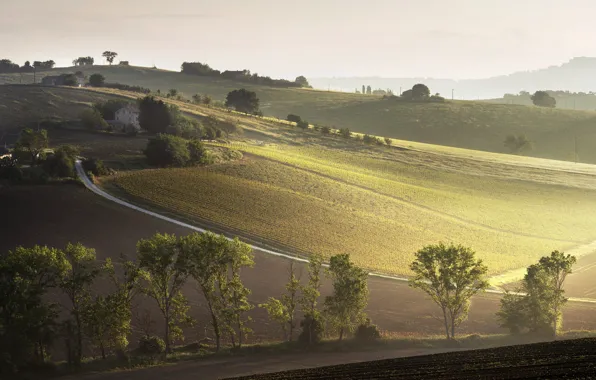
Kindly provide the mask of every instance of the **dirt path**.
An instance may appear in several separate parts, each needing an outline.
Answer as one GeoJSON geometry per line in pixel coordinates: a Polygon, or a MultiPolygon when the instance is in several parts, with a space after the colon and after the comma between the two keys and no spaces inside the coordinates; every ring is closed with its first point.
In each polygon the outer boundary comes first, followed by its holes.
{"type": "Polygon", "coordinates": [[[133,371],[93,374],[75,377],[89,380],[97,379],[106,380],[209,380],[269,373],[290,370],[310,368],[333,365],[355,363],[368,361],[427,355],[455,351],[451,349],[403,349],[373,352],[323,353],[315,353],[268,355],[258,355],[246,357],[238,357],[226,359],[209,359],[133,371]]]}

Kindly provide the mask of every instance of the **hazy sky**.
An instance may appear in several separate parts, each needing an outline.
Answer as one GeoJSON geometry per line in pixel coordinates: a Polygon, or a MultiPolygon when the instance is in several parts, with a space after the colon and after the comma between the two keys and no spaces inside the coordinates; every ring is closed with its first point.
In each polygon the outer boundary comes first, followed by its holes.
{"type": "Polygon", "coordinates": [[[575,56],[596,56],[596,0],[291,0],[27,0],[0,0],[0,58],[8,58],[20,64],[26,61],[54,59],[59,66],[69,65],[75,57],[91,55],[100,63],[102,51],[110,49],[119,53],[118,59],[127,60],[136,65],[178,70],[182,61],[202,61],[218,69],[249,69],[253,72],[274,77],[360,76],[478,78],[559,64],[575,56]]]}

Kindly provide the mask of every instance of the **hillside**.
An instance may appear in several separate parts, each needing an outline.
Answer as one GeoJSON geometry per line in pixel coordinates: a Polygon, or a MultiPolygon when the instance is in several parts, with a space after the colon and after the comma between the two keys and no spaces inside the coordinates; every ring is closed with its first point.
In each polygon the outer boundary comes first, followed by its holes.
{"type": "Polygon", "coordinates": [[[241,380],[324,379],[395,379],[399,378],[418,379],[467,379],[490,378],[542,379],[567,378],[571,379],[590,378],[594,375],[596,358],[593,348],[596,340],[592,339],[574,340],[478,350],[446,353],[431,355],[341,365],[258,375],[236,378],[241,380]]]}
{"type": "Polygon", "coordinates": [[[399,89],[411,88],[414,84],[422,82],[443,95],[450,97],[454,89],[456,99],[475,99],[498,98],[507,93],[517,93],[522,90],[533,92],[546,89],[555,90],[565,90],[575,92],[588,92],[596,90],[596,57],[576,57],[567,62],[540,69],[517,72],[506,75],[501,75],[488,78],[460,80],[429,78],[393,78],[371,77],[337,78],[309,78],[310,83],[317,88],[327,89],[329,87],[351,92],[363,85],[369,85],[375,88],[389,88],[398,93],[399,89]]]}
{"type": "MultiPolygon", "coordinates": [[[[494,152],[506,152],[502,142],[508,134],[524,134],[534,142],[535,149],[527,154],[534,156],[562,160],[575,160],[575,135],[578,142],[577,150],[580,162],[596,163],[596,150],[591,149],[596,143],[595,128],[596,112],[585,112],[522,106],[457,101],[440,104],[421,104],[397,102],[374,96],[301,89],[289,89],[255,86],[215,78],[195,76],[155,69],[115,66],[77,67],[87,75],[97,72],[102,73],[109,81],[141,86],[164,92],[173,87],[189,99],[195,93],[211,95],[218,100],[223,100],[229,91],[242,87],[255,91],[261,101],[261,107],[266,115],[284,118],[290,113],[297,114],[312,123],[350,129],[354,131],[407,140],[494,152]]],[[[20,81],[20,76],[13,74],[0,75],[0,83],[20,81]]],[[[74,72],[73,68],[51,70],[52,74],[63,72],[74,72]]],[[[23,82],[34,80],[31,74],[23,74],[23,82]]]]}

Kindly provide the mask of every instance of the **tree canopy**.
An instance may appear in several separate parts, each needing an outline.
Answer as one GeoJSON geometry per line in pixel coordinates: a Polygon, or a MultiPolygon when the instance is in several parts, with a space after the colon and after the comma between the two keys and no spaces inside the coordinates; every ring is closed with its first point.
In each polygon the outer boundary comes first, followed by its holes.
{"type": "Polygon", "coordinates": [[[94,74],[92,74],[89,78],[89,84],[94,87],[103,87],[105,83],[105,78],[102,74],[96,73],[94,74]]]}
{"type": "Polygon", "coordinates": [[[245,89],[240,89],[231,91],[227,96],[225,105],[228,107],[234,107],[237,111],[252,114],[259,112],[259,100],[255,92],[249,91],[245,89]]]}
{"type": "Polygon", "coordinates": [[[152,133],[162,133],[166,132],[168,126],[173,125],[178,115],[178,111],[175,106],[171,106],[163,102],[163,101],[152,96],[147,96],[139,101],[139,123],[141,128],[152,133]]]}
{"type": "Polygon", "coordinates": [[[536,91],[531,97],[531,99],[534,105],[542,107],[556,108],[556,99],[549,94],[548,92],[544,91],[536,91]]]}
{"type": "Polygon", "coordinates": [[[471,249],[458,245],[446,245],[442,243],[436,245],[429,245],[416,252],[416,258],[410,267],[415,276],[409,281],[411,287],[420,289],[429,295],[433,301],[440,307],[443,315],[444,326],[447,339],[455,339],[455,328],[467,318],[471,297],[488,287],[488,283],[485,278],[488,269],[480,260],[475,260],[475,254],[471,249]]]}
{"type": "Polygon", "coordinates": [[[115,58],[118,54],[116,52],[108,51],[104,51],[102,54],[103,57],[106,58],[106,59],[111,66],[114,61],[115,58]]]}

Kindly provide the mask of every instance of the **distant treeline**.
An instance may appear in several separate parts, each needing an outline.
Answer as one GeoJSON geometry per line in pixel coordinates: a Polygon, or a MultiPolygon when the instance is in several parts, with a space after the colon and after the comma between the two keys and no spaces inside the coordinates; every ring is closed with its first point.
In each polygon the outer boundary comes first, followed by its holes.
{"type": "Polygon", "coordinates": [[[184,62],[181,67],[181,72],[186,74],[202,76],[207,76],[216,77],[249,83],[269,86],[284,87],[302,87],[311,88],[307,80],[304,76],[297,77],[295,81],[291,81],[283,79],[273,79],[267,76],[259,76],[257,73],[251,74],[250,70],[228,71],[221,71],[213,69],[207,64],[205,64],[198,62],[184,62]]]}
{"type": "Polygon", "coordinates": [[[30,61],[26,61],[24,65],[20,66],[8,59],[0,59],[0,73],[30,72],[34,71],[36,69],[51,69],[55,66],[55,62],[53,60],[43,61],[34,61],[32,65],[30,61]]]}

